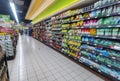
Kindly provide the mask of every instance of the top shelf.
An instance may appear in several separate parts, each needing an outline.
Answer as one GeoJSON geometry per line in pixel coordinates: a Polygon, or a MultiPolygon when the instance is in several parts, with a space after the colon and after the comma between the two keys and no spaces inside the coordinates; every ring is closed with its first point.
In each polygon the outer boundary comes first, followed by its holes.
{"type": "Polygon", "coordinates": [[[79,13],[68,16],[61,18],[62,19],[68,18],[73,16],[85,13],[90,12],[96,10],[102,9],[107,7],[115,5],[120,4],[120,1],[116,1],[118,2],[111,3],[104,6],[99,7],[91,9],[91,10],[79,12],[79,13]]]}
{"type": "Polygon", "coordinates": [[[120,4],[120,1],[117,1],[117,2],[106,4],[108,5],[103,5],[100,7],[95,8],[91,10],[83,12],[84,13],[96,10],[105,8],[111,6],[115,5],[120,4]]]}

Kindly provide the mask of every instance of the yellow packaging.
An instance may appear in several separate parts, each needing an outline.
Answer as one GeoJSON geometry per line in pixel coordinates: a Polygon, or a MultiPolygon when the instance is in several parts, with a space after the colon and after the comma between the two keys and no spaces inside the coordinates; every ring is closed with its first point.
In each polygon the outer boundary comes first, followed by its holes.
{"type": "Polygon", "coordinates": [[[96,36],[97,32],[98,31],[94,28],[90,29],[90,35],[92,35],[96,36]]]}

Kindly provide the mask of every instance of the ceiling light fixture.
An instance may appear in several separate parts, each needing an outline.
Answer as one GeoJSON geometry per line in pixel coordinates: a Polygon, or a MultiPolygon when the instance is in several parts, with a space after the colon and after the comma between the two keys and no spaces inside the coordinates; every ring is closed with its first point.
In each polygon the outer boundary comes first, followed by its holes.
{"type": "Polygon", "coordinates": [[[9,0],[10,5],[15,18],[17,23],[19,23],[19,22],[16,11],[15,7],[14,2],[13,0],[9,0]]]}

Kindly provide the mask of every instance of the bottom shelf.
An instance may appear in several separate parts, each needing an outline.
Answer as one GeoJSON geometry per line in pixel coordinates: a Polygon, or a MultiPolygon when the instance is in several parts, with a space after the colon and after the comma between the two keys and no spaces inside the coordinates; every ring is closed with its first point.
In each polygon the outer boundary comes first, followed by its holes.
{"type": "Polygon", "coordinates": [[[79,62],[86,65],[87,66],[93,70],[96,70],[94,71],[98,72],[106,77],[108,77],[110,80],[115,81],[120,81],[120,79],[118,75],[117,77],[114,73],[114,71],[110,70],[110,69],[103,65],[100,65],[84,57],[80,57],[79,62]]]}
{"type": "Polygon", "coordinates": [[[7,77],[7,69],[8,69],[5,65],[3,71],[1,71],[0,77],[0,81],[9,81],[7,77]]]}

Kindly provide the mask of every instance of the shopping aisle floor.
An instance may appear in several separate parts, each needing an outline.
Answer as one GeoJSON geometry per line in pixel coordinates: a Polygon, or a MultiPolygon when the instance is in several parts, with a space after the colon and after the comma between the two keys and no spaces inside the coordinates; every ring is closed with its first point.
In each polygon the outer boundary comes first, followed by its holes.
{"type": "Polygon", "coordinates": [[[36,40],[31,37],[26,36],[24,35],[25,36],[20,36],[19,39],[17,49],[17,54],[15,60],[11,61],[8,62],[10,75],[10,81],[105,81],[103,80],[94,74],[85,69],[79,65],[70,60],[57,52],[54,50],[43,44],[36,40]]]}

